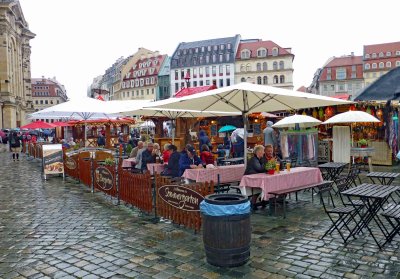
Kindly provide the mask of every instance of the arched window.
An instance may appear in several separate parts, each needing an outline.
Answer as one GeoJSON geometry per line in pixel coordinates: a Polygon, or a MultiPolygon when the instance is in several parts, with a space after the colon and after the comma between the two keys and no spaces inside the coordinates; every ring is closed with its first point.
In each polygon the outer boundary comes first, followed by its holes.
{"type": "Polygon", "coordinates": [[[379,57],[384,57],[384,53],[382,52],[380,52],[379,55],[379,57]]]}
{"type": "Polygon", "coordinates": [[[278,77],[276,74],[273,78],[273,83],[276,84],[278,83],[278,77]]]}
{"type": "Polygon", "coordinates": [[[252,65],[248,64],[246,66],[246,72],[252,71],[251,70],[251,66],[252,65]]]}
{"type": "Polygon", "coordinates": [[[280,77],[280,83],[285,83],[285,77],[286,76],[282,75],[280,77]]]}
{"type": "Polygon", "coordinates": [[[267,51],[265,48],[261,48],[257,50],[257,57],[266,57],[267,51]]]}
{"type": "Polygon", "coordinates": [[[379,64],[379,68],[384,68],[384,62],[380,62],[379,64]]]}
{"type": "Polygon", "coordinates": [[[279,64],[279,69],[284,69],[284,61],[280,61],[279,64]]]}
{"type": "Polygon", "coordinates": [[[389,57],[391,56],[391,52],[389,50],[387,53],[386,51],[386,56],[389,57]]]}
{"type": "Polygon", "coordinates": [[[243,51],[242,49],[241,55],[241,59],[249,59],[250,57],[250,51],[246,49],[244,49],[243,51]]]}
{"type": "Polygon", "coordinates": [[[278,56],[278,48],[274,47],[272,50],[272,56],[278,56]]]}
{"type": "Polygon", "coordinates": [[[273,70],[277,70],[278,68],[278,64],[275,60],[273,63],[273,70]]]}
{"type": "Polygon", "coordinates": [[[257,84],[260,84],[261,86],[262,82],[261,84],[262,80],[260,76],[258,76],[257,79],[257,84]]]}
{"type": "Polygon", "coordinates": [[[367,70],[371,69],[370,68],[370,64],[368,63],[366,64],[365,64],[364,68],[367,70]]]}
{"type": "Polygon", "coordinates": [[[257,71],[261,71],[261,63],[257,63],[257,71]]]}
{"type": "Polygon", "coordinates": [[[377,56],[377,54],[376,53],[372,53],[372,58],[376,58],[377,56]]]}
{"type": "Polygon", "coordinates": [[[267,71],[268,67],[267,66],[267,62],[263,62],[263,71],[267,71]]]}
{"type": "Polygon", "coordinates": [[[264,85],[268,84],[268,78],[269,77],[265,76],[263,78],[263,83],[264,85]]]}
{"type": "Polygon", "coordinates": [[[245,66],[246,65],[242,64],[240,66],[240,72],[244,72],[245,70],[245,66]]]}
{"type": "Polygon", "coordinates": [[[400,66],[400,61],[396,61],[396,67],[400,66]]]}
{"type": "Polygon", "coordinates": [[[376,69],[377,67],[377,63],[372,63],[372,69],[376,69]]]}
{"type": "Polygon", "coordinates": [[[389,60],[387,63],[386,61],[386,66],[387,68],[391,68],[391,63],[389,60]]]}
{"type": "Polygon", "coordinates": [[[365,58],[368,59],[370,58],[370,55],[369,54],[365,54],[365,58]]]}
{"type": "Polygon", "coordinates": [[[243,76],[241,79],[241,82],[245,82],[246,80],[243,76]]]}

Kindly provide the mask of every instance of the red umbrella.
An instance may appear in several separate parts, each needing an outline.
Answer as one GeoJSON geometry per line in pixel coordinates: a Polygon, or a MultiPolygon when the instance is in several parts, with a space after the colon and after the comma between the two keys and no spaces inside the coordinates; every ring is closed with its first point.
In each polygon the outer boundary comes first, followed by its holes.
{"type": "Polygon", "coordinates": [[[20,127],[22,129],[39,129],[37,128],[46,129],[51,129],[56,127],[53,124],[41,121],[37,121],[20,127]]]}
{"type": "Polygon", "coordinates": [[[67,122],[57,121],[59,122],[55,122],[51,123],[53,125],[57,127],[73,126],[73,125],[67,122]]]}

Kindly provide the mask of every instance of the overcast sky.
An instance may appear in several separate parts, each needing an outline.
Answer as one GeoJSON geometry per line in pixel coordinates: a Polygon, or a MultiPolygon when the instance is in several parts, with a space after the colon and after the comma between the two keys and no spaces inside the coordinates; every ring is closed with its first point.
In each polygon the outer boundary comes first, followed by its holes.
{"type": "Polygon", "coordinates": [[[59,82],[65,85],[69,97],[74,98],[86,95],[87,88],[95,77],[102,74],[121,56],[126,57],[136,52],[140,46],[152,50],[159,50],[161,54],[172,55],[179,42],[186,42],[232,36],[239,33],[243,39],[256,38],[273,41],[282,47],[291,47],[294,55],[294,88],[310,85],[314,72],[332,56],[339,56],[353,52],[357,55],[362,55],[363,45],[400,41],[399,21],[400,1],[396,0],[364,1],[339,0],[333,1],[309,0],[304,1],[296,0],[277,1],[259,0],[234,1],[230,0],[203,0],[199,1],[181,0],[150,0],[144,1],[117,0],[19,0],[30,30],[37,35],[31,42],[32,51],[31,58],[32,77],[56,77],[59,82]]]}

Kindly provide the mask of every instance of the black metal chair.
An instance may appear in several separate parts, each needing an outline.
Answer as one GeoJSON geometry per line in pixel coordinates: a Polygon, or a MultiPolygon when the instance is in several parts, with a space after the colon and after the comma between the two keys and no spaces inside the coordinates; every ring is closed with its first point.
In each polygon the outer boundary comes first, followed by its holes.
{"type": "Polygon", "coordinates": [[[384,246],[387,242],[391,242],[394,237],[398,234],[400,237],[400,204],[398,205],[394,205],[394,204],[391,206],[383,212],[382,211],[381,215],[384,216],[391,226],[392,227],[392,231],[390,232],[386,238],[386,240],[382,246],[384,246]]]}
{"type": "Polygon", "coordinates": [[[342,184],[346,184],[346,188],[342,190],[344,191],[354,186],[357,186],[357,179],[361,185],[361,180],[359,176],[360,172],[359,165],[353,164],[350,168],[348,173],[344,175],[339,176],[335,181],[335,184],[338,185],[339,183],[342,184]]]}
{"type": "MultiPolygon", "coordinates": [[[[319,194],[321,203],[332,224],[329,228],[321,238],[322,240],[326,235],[331,234],[336,230],[339,234],[345,243],[351,234],[352,230],[350,229],[349,224],[352,220],[356,225],[357,223],[354,217],[356,213],[356,209],[354,207],[346,206],[336,206],[332,195],[333,186],[332,188],[333,181],[327,181],[318,186],[319,194]],[[343,228],[346,228],[349,234],[346,238],[342,231],[343,228]],[[335,215],[337,218],[335,219],[335,215]]],[[[354,239],[356,237],[353,235],[354,239]]]]}

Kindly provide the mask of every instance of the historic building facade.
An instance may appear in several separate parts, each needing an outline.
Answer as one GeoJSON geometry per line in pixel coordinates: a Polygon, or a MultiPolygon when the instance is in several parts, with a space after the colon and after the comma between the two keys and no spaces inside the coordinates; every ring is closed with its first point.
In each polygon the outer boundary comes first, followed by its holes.
{"type": "Polygon", "coordinates": [[[293,88],[293,64],[294,56],[291,52],[291,48],[283,48],[271,41],[264,41],[257,39],[253,40],[243,40],[240,42],[238,50],[236,54],[235,71],[235,83],[248,82],[285,88],[292,90],[293,88]]]}
{"type": "Polygon", "coordinates": [[[179,44],[171,58],[171,70],[170,75],[171,93],[173,94],[186,87],[208,86],[214,84],[218,87],[222,87],[232,85],[235,81],[234,77],[235,71],[235,57],[240,41],[240,34],[232,37],[214,39],[192,42],[183,42],[179,44]]]}
{"type": "Polygon", "coordinates": [[[158,77],[158,83],[156,100],[160,100],[165,99],[171,97],[170,84],[170,57],[166,57],[166,58],[159,72],[158,77]]]}
{"type": "Polygon", "coordinates": [[[385,74],[392,69],[400,66],[400,42],[391,42],[393,43],[388,43],[369,45],[364,45],[363,56],[365,85],[368,86],[376,80],[381,76],[385,74]]]}
{"type": "MultiPolygon", "coordinates": [[[[47,78],[41,77],[43,78],[32,78],[32,98],[33,102],[34,110],[37,111],[65,102],[66,102],[68,98],[66,92],[64,85],[58,82],[55,77],[53,78],[47,78]]],[[[45,120],[48,122],[53,122],[53,120],[45,120]]]]}
{"type": "Polygon", "coordinates": [[[356,56],[353,54],[340,57],[331,57],[319,73],[319,79],[318,94],[331,97],[338,96],[345,98],[347,97],[353,99],[356,97],[364,86],[363,71],[363,63],[362,56],[356,56]]]}
{"type": "Polygon", "coordinates": [[[14,128],[23,125],[27,122],[26,118],[27,114],[33,112],[33,108],[31,92],[31,67],[30,62],[31,48],[28,42],[36,36],[29,29],[28,24],[24,17],[21,7],[18,1],[8,0],[1,0],[0,3],[0,93],[0,106],[1,104],[0,122],[1,128],[14,128]]]}

